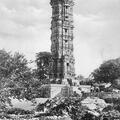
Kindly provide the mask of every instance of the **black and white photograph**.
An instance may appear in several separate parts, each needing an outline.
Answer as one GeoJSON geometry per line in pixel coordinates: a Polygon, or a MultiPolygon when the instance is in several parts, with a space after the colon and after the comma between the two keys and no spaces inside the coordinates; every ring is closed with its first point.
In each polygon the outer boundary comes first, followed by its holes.
{"type": "Polygon", "coordinates": [[[120,11],[120,0],[0,0],[0,120],[120,120],[120,11]]]}

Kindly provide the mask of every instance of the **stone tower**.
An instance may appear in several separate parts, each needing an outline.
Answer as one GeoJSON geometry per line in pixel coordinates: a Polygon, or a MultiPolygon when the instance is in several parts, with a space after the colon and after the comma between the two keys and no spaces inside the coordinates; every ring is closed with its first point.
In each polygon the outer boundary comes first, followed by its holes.
{"type": "Polygon", "coordinates": [[[51,0],[50,5],[51,3],[52,9],[52,13],[51,30],[51,50],[53,58],[52,65],[52,69],[50,74],[50,78],[51,78],[57,81],[62,81],[59,83],[65,83],[65,81],[74,79],[75,74],[75,70],[74,66],[75,60],[73,54],[73,19],[73,7],[74,3],[73,0],[51,0]]]}

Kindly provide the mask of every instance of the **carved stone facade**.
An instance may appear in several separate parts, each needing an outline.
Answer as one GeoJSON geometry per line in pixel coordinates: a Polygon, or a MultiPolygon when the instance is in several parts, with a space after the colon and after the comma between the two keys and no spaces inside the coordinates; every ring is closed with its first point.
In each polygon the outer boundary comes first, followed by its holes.
{"type": "Polygon", "coordinates": [[[75,67],[74,69],[75,60],[73,54],[73,19],[73,7],[74,3],[73,0],[51,0],[50,5],[51,3],[52,9],[52,13],[51,30],[51,50],[53,58],[52,65],[52,69],[50,74],[50,78],[56,80],[61,80],[61,82],[64,82],[66,80],[74,79],[75,73],[75,67]]]}

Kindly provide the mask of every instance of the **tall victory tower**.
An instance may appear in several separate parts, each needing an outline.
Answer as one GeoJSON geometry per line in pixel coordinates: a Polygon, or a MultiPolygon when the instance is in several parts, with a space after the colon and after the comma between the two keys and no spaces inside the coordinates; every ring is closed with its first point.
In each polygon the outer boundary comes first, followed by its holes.
{"type": "Polygon", "coordinates": [[[52,9],[52,13],[51,30],[51,50],[53,58],[52,65],[52,70],[50,75],[50,79],[51,78],[57,81],[61,81],[61,83],[65,83],[65,81],[74,79],[75,74],[75,70],[74,66],[75,60],[73,54],[73,19],[73,7],[74,3],[73,0],[51,0],[50,5],[51,3],[52,9]]]}

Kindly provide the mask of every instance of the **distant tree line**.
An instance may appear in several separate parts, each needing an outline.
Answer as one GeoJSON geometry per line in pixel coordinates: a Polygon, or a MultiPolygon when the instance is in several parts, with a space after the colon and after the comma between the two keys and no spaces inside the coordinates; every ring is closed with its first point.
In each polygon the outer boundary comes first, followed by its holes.
{"type": "Polygon", "coordinates": [[[118,59],[114,59],[106,61],[100,65],[100,67],[93,71],[91,74],[93,80],[98,83],[111,83],[115,86],[119,88],[120,88],[120,58],[116,58],[118,59]]]}

